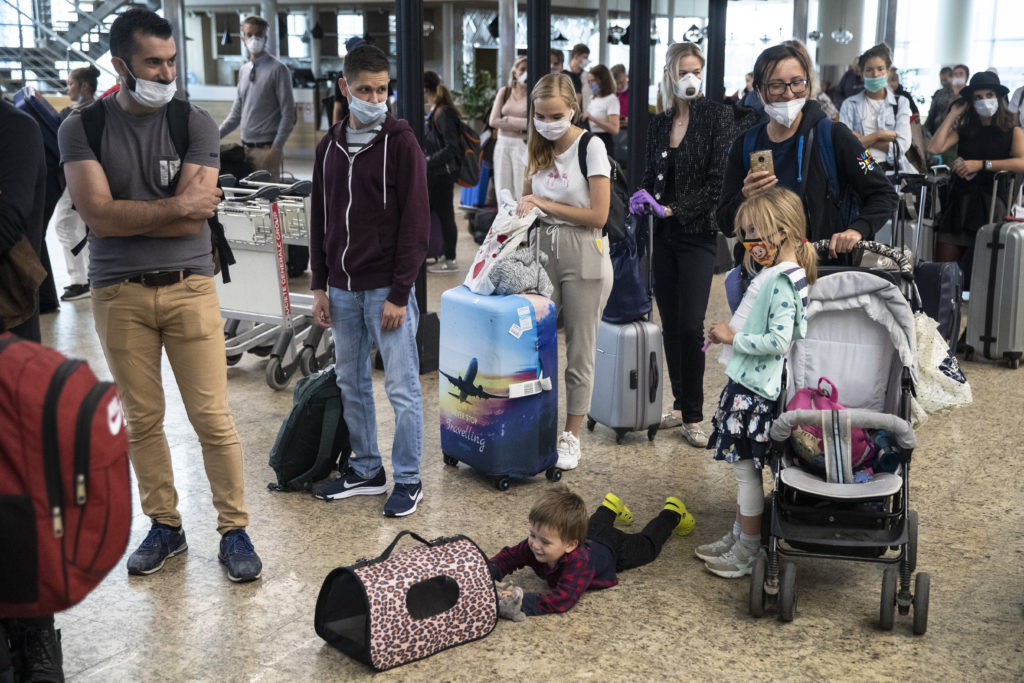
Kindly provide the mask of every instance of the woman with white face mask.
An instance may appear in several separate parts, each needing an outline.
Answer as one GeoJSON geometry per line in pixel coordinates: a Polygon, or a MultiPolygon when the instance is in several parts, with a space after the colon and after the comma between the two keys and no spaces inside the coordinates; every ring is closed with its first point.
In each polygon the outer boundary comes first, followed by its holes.
{"type": "Polygon", "coordinates": [[[531,93],[526,180],[517,210],[522,217],[535,207],[544,213],[531,237],[531,244],[547,254],[546,271],[554,286],[553,300],[561,313],[565,331],[567,360],[565,369],[566,411],[565,428],[557,442],[558,459],[555,466],[563,470],[576,468],[580,458],[579,432],[583,417],[589,411],[594,377],[594,358],[598,324],[611,289],[613,278],[608,239],[602,232],[609,213],[611,168],[604,144],[592,136],[584,150],[580,149],[583,130],[572,123],[578,115],[577,101],[572,81],[565,74],[549,74],[540,79],[531,93]],[[585,154],[587,173],[585,177],[580,159],[585,154]]]}
{"type": "MultiPolygon", "coordinates": [[[[705,448],[708,437],[701,425],[703,420],[704,318],[714,272],[718,229],[715,217],[727,149],[733,137],[741,130],[730,108],[702,96],[702,82],[705,59],[699,47],[691,43],[677,43],[669,46],[661,82],[661,102],[668,103],[664,111],[650,120],[646,137],[645,162],[640,187],[629,203],[633,212],[655,214],[655,233],[652,254],[656,298],[662,322],[666,362],[673,396],[672,408],[663,415],[661,429],[680,428],[683,440],[693,447],[705,448]]],[[[746,125],[753,123],[753,116],[749,114],[746,125]]]]}
{"type": "MultiPolygon", "coordinates": [[[[969,85],[960,90],[960,98],[951,105],[949,113],[930,142],[929,149],[930,154],[941,154],[956,145],[958,155],[951,167],[954,175],[949,197],[943,210],[938,229],[935,256],[937,261],[960,261],[965,271],[965,289],[969,283],[970,253],[978,228],[988,222],[992,197],[993,175],[998,171],[1024,172],[1024,132],[1016,123],[1016,118],[1007,106],[1008,89],[1001,84],[998,75],[985,71],[972,76],[969,85]]],[[[997,217],[1006,214],[1004,195],[997,198],[997,217]]]]}
{"type": "Polygon", "coordinates": [[[889,48],[884,44],[879,44],[869,49],[859,57],[859,67],[863,77],[865,89],[843,101],[839,120],[850,129],[878,162],[882,163],[886,169],[896,169],[898,163],[900,172],[916,172],[906,159],[905,154],[911,144],[911,114],[909,100],[897,96],[888,86],[891,58],[889,48]]]}
{"type": "Polygon", "coordinates": [[[737,210],[742,201],[778,183],[801,196],[808,217],[808,240],[829,239],[832,261],[851,251],[858,240],[871,238],[894,213],[898,198],[879,165],[857,137],[844,124],[831,122],[811,95],[813,88],[810,59],[806,49],[792,41],[762,51],[755,63],[753,84],[764,104],[769,120],[755,125],[734,141],[727,162],[718,214],[719,227],[729,235],[735,234],[733,222],[737,210]],[[759,157],[771,158],[774,172],[751,169],[751,152],[765,152],[759,157]],[[822,148],[830,137],[832,149],[822,148]]]}
{"type": "Polygon", "coordinates": [[[525,175],[527,150],[526,141],[528,104],[527,91],[527,57],[521,56],[516,59],[510,73],[508,83],[497,92],[489,118],[489,125],[497,131],[497,139],[495,144],[493,165],[496,195],[500,197],[502,189],[508,189],[516,200],[521,197],[525,175]]]}

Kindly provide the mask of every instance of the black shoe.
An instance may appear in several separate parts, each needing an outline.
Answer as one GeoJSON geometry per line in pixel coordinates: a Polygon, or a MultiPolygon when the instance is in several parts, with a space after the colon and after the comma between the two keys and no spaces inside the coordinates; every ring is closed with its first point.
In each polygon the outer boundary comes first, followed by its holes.
{"type": "Polygon", "coordinates": [[[183,529],[154,522],[147,536],[137,549],[130,556],[127,563],[128,573],[132,575],[149,575],[162,569],[166,560],[187,550],[187,543],[183,529]]]}
{"type": "Polygon", "coordinates": [[[51,626],[42,628],[22,628],[20,636],[21,657],[17,680],[28,682],[47,682],[64,683],[63,665],[60,630],[56,630],[51,626]]]}
{"type": "Polygon", "coordinates": [[[64,292],[59,299],[62,301],[71,301],[83,299],[90,296],[90,286],[87,284],[74,284],[65,288],[64,292]]]}
{"type": "Polygon", "coordinates": [[[262,565],[261,560],[256,553],[249,537],[244,529],[234,529],[224,534],[221,540],[218,558],[228,568],[228,578],[234,582],[244,582],[256,580],[261,577],[262,565]]]}

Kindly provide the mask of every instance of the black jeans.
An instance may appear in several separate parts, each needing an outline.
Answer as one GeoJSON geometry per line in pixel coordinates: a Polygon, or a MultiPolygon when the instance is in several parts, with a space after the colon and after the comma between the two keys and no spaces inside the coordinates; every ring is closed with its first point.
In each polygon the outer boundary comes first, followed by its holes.
{"type": "Polygon", "coordinates": [[[714,234],[682,235],[671,231],[676,230],[673,219],[656,221],[652,263],[654,274],[654,290],[663,328],[665,355],[674,399],[673,410],[681,410],[684,423],[697,423],[703,420],[703,381],[705,366],[705,355],[700,351],[704,341],[704,321],[712,280],[716,255],[717,239],[714,234]]]}
{"type": "Polygon", "coordinates": [[[599,541],[612,549],[616,559],[616,571],[621,571],[641,566],[652,562],[659,554],[664,544],[680,521],[680,514],[665,509],[647,524],[639,534],[627,534],[613,526],[616,514],[601,504],[589,519],[587,537],[599,541]]]}
{"type": "Polygon", "coordinates": [[[428,173],[428,197],[431,211],[437,215],[440,222],[444,244],[444,257],[449,260],[455,260],[458,234],[455,219],[453,197],[455,179],[454,175],[446,173],[441,169],[435,174],[428,173]]]}

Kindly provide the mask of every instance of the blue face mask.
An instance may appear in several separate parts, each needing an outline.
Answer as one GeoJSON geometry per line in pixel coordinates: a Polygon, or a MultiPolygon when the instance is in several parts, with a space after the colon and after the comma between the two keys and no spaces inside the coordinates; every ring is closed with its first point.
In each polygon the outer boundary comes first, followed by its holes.
{"type": "Polygon", "coordinates": [[[599,96],[600,94],[600,87],[597,83],[592,83],[590,86],[592,92],[594,96],[599,96]]]}
{"type": "Polygon", "coordinates": [[[887,84],[887,76],[883,75],[878,77],[868,78],[864,78],[865,89],[873,93],[877,92],[885,88],[887,84]]]}
{"type": "Polygon", "coordinates": [[[364,125],[370,125],[375,123],[386,115],[388,110],[386,102],[376,103],[372,103],[353,96],[349,104],[351,113],[364,125]]]}

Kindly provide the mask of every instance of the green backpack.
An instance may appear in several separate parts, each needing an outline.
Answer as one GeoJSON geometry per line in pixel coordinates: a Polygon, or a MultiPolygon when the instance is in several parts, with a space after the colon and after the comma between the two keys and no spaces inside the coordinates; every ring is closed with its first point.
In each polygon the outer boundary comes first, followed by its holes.
{"type": "Polygon", "coordinates": [[[277,476],[277,483],[268,484],[269,489],[279,491],[294,491],[309,490],[313,482],[327,478],[332,470],[344,468],[351,454],[348,429],[344,420],[340,390],[337,385],[334,365],[299,380],[294,390],[293,409],[281,427],[270,453],[269,464],[277,476]]]}

